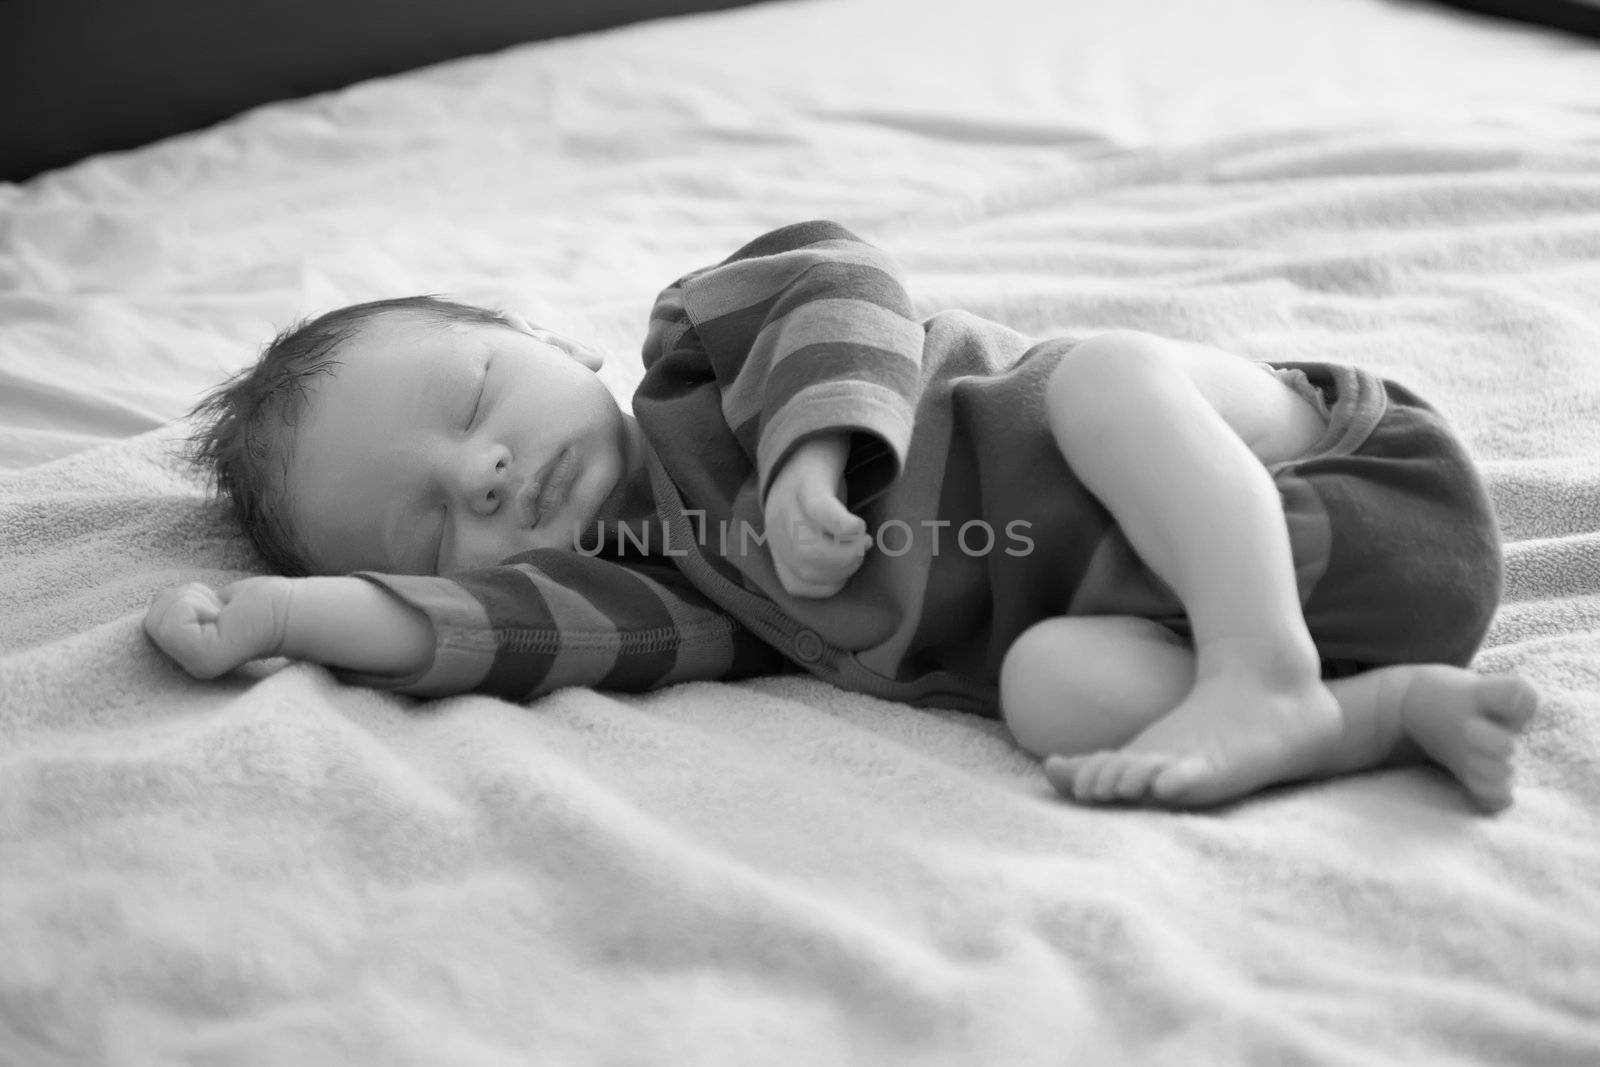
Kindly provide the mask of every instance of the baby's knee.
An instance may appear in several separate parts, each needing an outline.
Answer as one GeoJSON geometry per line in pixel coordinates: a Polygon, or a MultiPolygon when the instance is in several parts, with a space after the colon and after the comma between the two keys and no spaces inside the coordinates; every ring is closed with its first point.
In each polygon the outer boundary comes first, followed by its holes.
{"type": "Polygon", "coordinates": [[[1055,633],[1057,620],[1049,619],[1031,626],[1015,639],[1003,658],[999,674],[1000,714],[1009,731],[1020,746],[1039,755],[1046,752],[1045,727],[1052,708],[1061,706],[1062,696],[1059,687],[1061,641],[1055,633]]]}
{"type": "Polygon", "coordinates": [[[1063,357],[1055,372],[1064,377],[1095,373],[1102,370],[1114,374],[1124,372],[1131,361],[1141,359],[1169,359],[1173,353],[1172,341],[1161,336],[1131,329],[1114,329],[1094,334],[1077,343],[1063,357]]]}
{"type": "Polygon", "coordinates": [[[1107,616],[1085,617],[1064,616],[1045,619],[1028,628],[1014,640],[1000,666],[999,689],[1001,717],[1020,746],[1037,754],[1093,750],[1121,743],[1153,716],[1171,708],[1192,683],[1192,656],[1185,642],[1166,627],[1144,618],[1107,616]]]}
{"type": "Polygon", "coordinates": [[[1048,684],[1047,669],[1053,649],[1059,649],[1059,644],[1052,637],[1054,619],[1047,619],[1028,628],[1013,641],[1002,660],[999,675],[999,687],[1002,716],[1008,720],[1013,710],[1036,703],[1042,688],[1048,684]]]}
{"type": "Polygon", "coordinates": [[[1035,751],[1044,733],[1055,734],[1055,722],[1064,707],[1080,706],[1093,699],[1104,681],[1107,636],[1114,645],[1125,630],[1127,637],[1138,639],[1138,631],[1154,624],[1142,619],[1100,618],[1089,620],[1064,616],[1044,619],[1027,628],[1013,641],[1002,662],[998,680],[1002,718],[1022,746],[1035,751]]]}
{"type": "Polygon", "coordinates": [[[1080,421],[1106,415],[1108,398],[1118,395],[1118,389],[1129,381],[1131,373],[1140,367],[1152,373],[1168,373],[1174,370],[1176,349],[1168,339],[1134,330],[1118,329],[1095,334],[1077,343],[1062,355],[1046,383],[1045,392],[1054,428],[1060,419],[1067,428],[1080,421]]]}

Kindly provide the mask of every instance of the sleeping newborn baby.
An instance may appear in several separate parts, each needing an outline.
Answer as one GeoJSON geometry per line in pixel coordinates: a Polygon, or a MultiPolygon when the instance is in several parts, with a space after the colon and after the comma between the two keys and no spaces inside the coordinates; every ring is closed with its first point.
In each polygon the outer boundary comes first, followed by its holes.
{"type": "Polygon", "coordinates": [[[198,409],[197,449],[255,545],[282,576],[165,591],[145,619],[151,638],[197,677],[215,677],[250,659],[281,654],[333,666],[348,680],[429,697],[476,690],[523,701],[568,684],[632,690],[796,669],[877,697],[1000,716],[1060,793],[1075,800],[1208,807],[1277,783],[1420,759],[1437,762],[1486,810],[1508,805],[1514,740],[1538,705],[1528,682],[1467,670],[1499,600],[1501,568],[1498,532],[1482,483],[1459,442],[1434,409],[1403,387],[1347,365],[1253,363],[1213,348],[1129,331],[1041,341],[960,311],[917,321],[894,261],[836,224],[814,221],[781,228],[670,284],[657,299],[644,348],[645,376],[626,413],[595,374],[601,357],[586,346],[503,313],[423,296],[344,307],[286,332],[198,409]]]}

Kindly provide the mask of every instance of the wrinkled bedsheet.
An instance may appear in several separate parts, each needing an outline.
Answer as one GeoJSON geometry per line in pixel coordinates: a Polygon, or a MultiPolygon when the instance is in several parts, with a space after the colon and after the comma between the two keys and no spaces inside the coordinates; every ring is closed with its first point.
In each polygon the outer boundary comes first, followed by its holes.
{"type": "Polygon", "coordinates": [[[163,1063],[605,1064],[1042,1063],[1588,1064],[1600,1061],[1600,205],[1600,53],[1592,43],[1419,5],[1352,0],[1089,3],[1085,0],[791,0],[514,49],[257,111],[225,125],[0,189],[0,1065],[163,1063]],[[1042,336],[1131,326],[1212,342],[1254,358],[1357,361],[1416,388],[1447,412],[1485,468],[1507,538],[1507,595],[1477,666],[1525,673],[1545,696],[1520,757],[1518,804],[1497,818],[1477,816],[1439,772],[1401,768],[1272,792],[1206,815],[1079,808],[1059,801],[994,721],[854,697],[802,676],[683,686],[638,697],[569,689],[525,707],[477,696],[425,703],[340,686],[321,668],[267,662],[218,684],[190,681],[146,644],[137,621],[158,587],[256,573],[261,565],[173,451],[188,404],[294,317],[377,296],[434,291],[511,308],[612,351],[606,382],[628,394],[652,296],[667,282],[775,224],[831,216],[899,257],[923,312],[960,306],[1042,336]]]}

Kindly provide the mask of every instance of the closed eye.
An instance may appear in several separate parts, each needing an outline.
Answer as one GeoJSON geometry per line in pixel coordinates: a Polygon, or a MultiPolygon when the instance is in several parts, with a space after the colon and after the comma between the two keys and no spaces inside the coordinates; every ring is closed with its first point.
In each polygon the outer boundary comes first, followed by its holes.
{"type": "Polygon", "coordinates": [[[483,371],[480,376],[473,404],[464,428],[470,431],[476,423],[481,412],[486,391],[488,364],[486,360],[483,371]]]}
{"type": "Polygon", "coordinates": [[[448,506],[441,505],[438,511],[440,517],[438,534],[434,539],[434,558],[430,574],[436,576],[441,574],[445,555],[446,541],[449,529],[449,521],[448,506]]]}

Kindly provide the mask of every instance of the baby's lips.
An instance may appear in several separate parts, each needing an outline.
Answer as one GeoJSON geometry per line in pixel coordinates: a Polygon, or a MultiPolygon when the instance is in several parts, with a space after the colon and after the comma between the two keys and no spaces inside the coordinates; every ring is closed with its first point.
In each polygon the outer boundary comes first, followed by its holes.
{"type": "Polygon", "coordinates": [[[530,528],[537,527],[543,516],[542,498],[549,473],[554,461],[536,472],[517,494],[517,506],[524,526],[530,528]]]}
{"type": "Polygon", "coordinates": [[[554,468],[545,479],[545,484],[538,500],[538,508],[541,520],[544,514],[555,511],[565,502],[572,483],[576,476],[577,456],[569,449],[563,451],[559,457],[554,468]]]}
{"type": "Polygon", "coordinates": [[[576,455],[569,449],[565,449],[538,471],[518,495],[518,505],[526,525],[530,528],[538,527],[545,516],[561,506],[576,472],[576,455]]]}

